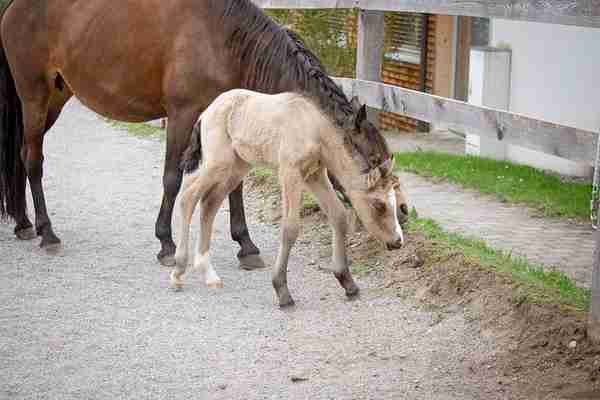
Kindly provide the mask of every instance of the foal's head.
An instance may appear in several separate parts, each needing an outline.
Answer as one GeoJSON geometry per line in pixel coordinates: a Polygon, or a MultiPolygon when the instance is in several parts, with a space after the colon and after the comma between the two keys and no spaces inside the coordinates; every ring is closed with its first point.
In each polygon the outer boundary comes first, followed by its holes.
{"type": "Polygon", "coordinates": [[[388,250],[399,249],[403,244],[404,239],[402,229],[399,223],[397,197],[395,189],[397,178],[392,174],[393,166],[393,158],[390,158],[361,176],[357,182],[348,192],[354,208],[365,227],[369,232],[385,244],[388,250]]]}

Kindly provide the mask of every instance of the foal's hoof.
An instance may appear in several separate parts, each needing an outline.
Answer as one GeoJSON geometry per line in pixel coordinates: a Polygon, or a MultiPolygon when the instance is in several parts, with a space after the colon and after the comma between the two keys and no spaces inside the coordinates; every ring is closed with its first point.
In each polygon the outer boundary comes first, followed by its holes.
{"type": "Polygon", "coordinates": [[[207,287],[215,289],[220,289],[224,287],[223,282],[220,280],[214,280],[216,281],[207,282],[207,287]]]}
{"type": "Polygon", "coordinates": [[[36,234],[32,226],[27,228],[15,231],[15,233],[16,237],[20,240],[31,240],[35,238],[36,238],[36,234]]]}
{"type": "Polygon", "coordinates": [[[173,270],[170,275],[170,287],[175,291],[182,291],[183,289],[183,282],[180,277],[181,275],[178,276],[176,273],[176,270],[173,270]]]}
{"type": "Polygon", "coordinates": [[[168,267],[172,267],[176,265],[176,262],[174,254],[163,255],[162,256],[160,252],[157,256],[157,258],[159,261],[161,265],[168,267]]]}
{"type": "Polygon", "coordinates": [[[355,284],[349,288],[345,290],[346,296],[349,298],[353,298],[357,297],[360,293],[360,291],[359,287],[355,284]]]}
{"type": "Polygon", "coordinates": [[[266,266],[260,255],[256,254],[252,254],[250,255],[238,257],[240,264],[240,268],[248,271],[258,269],[265,268],[266,266]]]}
{"type": "Polygon", "coordinates": [[[170,284],[170,287],[173,291],[178,292],[183,291],[183,282],[181,281],[173,282],[173,280],[170,284]]]}

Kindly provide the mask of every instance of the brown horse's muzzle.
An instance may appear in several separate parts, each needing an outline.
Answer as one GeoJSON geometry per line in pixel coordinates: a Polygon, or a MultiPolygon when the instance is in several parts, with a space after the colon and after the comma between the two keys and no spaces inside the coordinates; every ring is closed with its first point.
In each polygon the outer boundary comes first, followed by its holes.
{"type": "Polygon", "coordinates": [[[409,216],[409,212],[408,208],[406,204],[402,204],[398,207],[397,214],[397,218],[400,225],[405,225],[408,221],[409,216]]]}

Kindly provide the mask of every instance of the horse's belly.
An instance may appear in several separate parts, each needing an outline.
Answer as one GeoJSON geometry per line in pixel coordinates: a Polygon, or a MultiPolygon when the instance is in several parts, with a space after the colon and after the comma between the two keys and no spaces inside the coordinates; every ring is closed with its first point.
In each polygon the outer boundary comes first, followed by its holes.
{"type": "Polygon", "coordinates": [[[121,77],[111,77],[109,72],[102,77],[96,77],[88,76],[79,70],[72,71],[68,68],[59,71],[75,96],[85,105],[99,114],[106,117],[122,121],[135,122],[147,121],[165,116],[166,112],[160,101],[160,89],[159,82],[146,82],[140,77],[137,85],[134,77],[125,78],[121,77]],[[153,85],[158,86],[153,89],[153,85]]]}
{"type": "Polygon", "coordinates": [[[106,117],[117,120],[131,122],[141,122],[159,118],[166,116],[166,112],[160,102],[144,96],[130,96],[126,97],[112,94],[100,91],[81,92],[74,89],[74,93],[81,102],[97,113],[106,117]]]}

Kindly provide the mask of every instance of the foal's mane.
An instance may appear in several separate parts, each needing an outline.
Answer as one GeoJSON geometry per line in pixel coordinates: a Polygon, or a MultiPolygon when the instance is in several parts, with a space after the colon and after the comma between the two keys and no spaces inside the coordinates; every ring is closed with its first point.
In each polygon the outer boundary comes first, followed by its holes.
{"type": "MultiPolygon", "coordinates": [[[[354,113],[352,106],[341,89],[328,75],[325,68],[316,55],[307,48],[298,34],[280,26],[249,0],[221,0],[223,5],[222,23],[226,33],[226,43],[238,58],[243,74],[242,84],[244,88],[270,94],[292,91],[303,94],[312,99],[331,120],[337,126],[345,132],[344,141],[357,150],[349,130],[353,121],[354,113]]],[[[377,148],[387,153],[387,144],[381,135],[369,132],[366,140],[377,148]]],[[[369,165],[369,155],[362,154],[365,160],[369,165]]]]}

